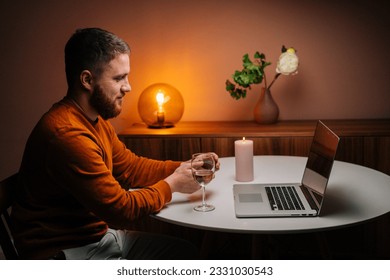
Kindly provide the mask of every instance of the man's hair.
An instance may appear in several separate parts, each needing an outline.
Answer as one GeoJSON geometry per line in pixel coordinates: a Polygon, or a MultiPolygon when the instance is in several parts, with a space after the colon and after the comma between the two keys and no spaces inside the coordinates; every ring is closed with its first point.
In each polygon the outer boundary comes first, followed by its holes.
{"type": "Polygon", "coordinates": [[[73,86],[74,82],[78,79],[82,71],[88,70],[97,75],[98,75],[102,72],[104,65],[108,64],[113,59],[119,54],[130,54],[130,49],[127,43],[112,33],[99,28],[86,28],[84,29],[78,29],[71,37],[68,41],[65,47],[65,67],[67,82],[69,87],[73,86]]]}

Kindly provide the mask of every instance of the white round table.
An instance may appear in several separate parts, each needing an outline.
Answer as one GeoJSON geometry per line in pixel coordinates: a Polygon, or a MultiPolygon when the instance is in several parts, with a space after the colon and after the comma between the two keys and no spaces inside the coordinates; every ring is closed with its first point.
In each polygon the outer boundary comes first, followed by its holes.
{"type": "MultiPolygon", "coordinates": [[[[201,202],[201,191],[189,195],[174,193],[172,201],[163,209],[153,216],[162,221],[187,227],[224,232],[249,233],[255,234],[313,232],[350,226],[376,218],[390,212],[390,176],[369,168],[339,161],[335,161],[327,189],[321,217],[275,218],[235,218],[232,186],[236,183],[243,183],[235,181],[235,160],[233,156],[228,158],[220,158],[221,167],[215,178],[206,188],[207,202],[217,207],[214,211],[202,213],[194,211],[193,207],[201,202]]],[[[307,158],[303,157],[277,156],[254,156],[255,175],[253,183],[283,183],[300,182],[302,177],[307,158]]]]}

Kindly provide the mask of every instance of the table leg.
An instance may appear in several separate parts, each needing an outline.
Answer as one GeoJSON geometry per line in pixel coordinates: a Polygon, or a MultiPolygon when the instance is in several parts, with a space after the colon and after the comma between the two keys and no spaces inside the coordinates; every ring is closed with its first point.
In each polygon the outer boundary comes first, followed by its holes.
{"type": "Polygon", "coordinates": [[[212,247],[216,240],[216,236],[215,233],[207,231],[205,231],[203,235],[203,236],[200,249],[200,258],[202,259],[206,259],[209,257],[210,253],[210,248],[212,247]]]}
{"type": "Polygon", "coordinates": [[[277,246],[275,246],[275,243],[270,235],[253,234],[252,237],[252,242],[251,255],[252,259],[278,259],[279,255],[279,252],[277,246]]]}
{"type": "Polygon", "coordinates": [[[315,232],[316,238],[321,255],[323,259],[332,259],[332,254],[329,246],[328,239],[325,232],[318,232],[316,234],[315,232]]]}

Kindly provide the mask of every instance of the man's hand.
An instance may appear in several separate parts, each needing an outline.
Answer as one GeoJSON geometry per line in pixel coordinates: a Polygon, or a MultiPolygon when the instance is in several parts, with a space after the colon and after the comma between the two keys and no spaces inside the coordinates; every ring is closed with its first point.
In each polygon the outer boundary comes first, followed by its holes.
{"type": "MultiPolygon", "coordinates": [[[[172,174],[164,180],[170,185],[172,193],[176,192],[187,193],[192,193],[200,189],[199,184],[194,180],[191,169],[191,160],[181,163],[181,164],[172,174]]],[[[220,163],[218,159],[218,155],[212,153],[214,157],[215,165],[215,169],[217,172],[220,168],[220,163]]]]}
{"type": "MultiPolygon", "coordinates": [[[[218,171],[220,168],[220,164],[218,155],[213,152],[210,152],[211,155],[212,153],[215,163],[215,171],[218,171]]],[[[186,162],[190,163],[192,161],[190,160],[186,161],[186,162]]]]}
{"type": "Polygon", "coordinates": [[[170,185],[172,193],[176,192],[187,193],[192,193],[200,189],[200,188],[199,184],[195,181],[192,175],[191,168],[191,163],[189,162],[183,162],[172,174],[165,179],[166,182],[170,185]]]}

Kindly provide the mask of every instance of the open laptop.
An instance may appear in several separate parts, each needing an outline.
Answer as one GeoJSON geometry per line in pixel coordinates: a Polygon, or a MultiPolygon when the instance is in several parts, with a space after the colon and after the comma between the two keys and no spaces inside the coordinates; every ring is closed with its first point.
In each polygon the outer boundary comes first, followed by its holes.
{"type": "Polygon", "coordinates": [[[265,184],[235,184],[233,187],[235,211],[237,217],[287,217],[292,216],[297,217],[318,216],[322,206],[326,189],[331,172],[339,141],[339,137],[325,125],[320,121],[318,121],[301,183],[265,184]]]}

